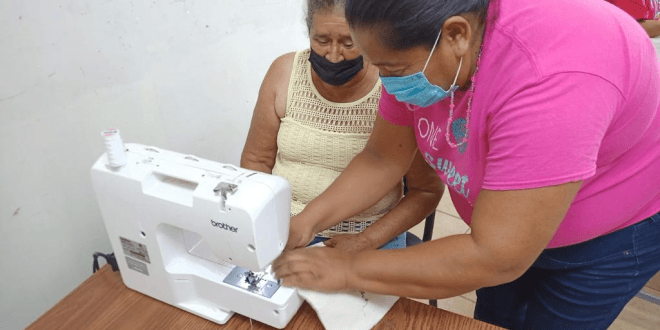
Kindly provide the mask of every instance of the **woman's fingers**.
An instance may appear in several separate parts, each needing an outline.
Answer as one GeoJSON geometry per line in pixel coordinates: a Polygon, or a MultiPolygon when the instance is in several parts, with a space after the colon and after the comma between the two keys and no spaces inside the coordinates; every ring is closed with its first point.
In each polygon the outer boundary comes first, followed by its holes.
{"type": "Polygon", "coordinates": [[[309,259],[308,253],[310,249],[300,249],[296,250],[287,251],[274,261],[272,267],[277,277],[281,277],[286,276],[292,273],[299,272],[303,272],[310,268],[309,262],[310,258],[309,259]]]}
{"type": "Polygon", "coordinates": [[[313,288],[313,283],[315,282],[316,276],[310,273],[299,273],[297,274],[291,275],[281,278],[281,284],[284,286],[301,288],[305,289],[309,289],[313,288]]]}
{"type": "Polygon", "coordinates": [[[289,261],[278,268],[274,269],[276,277],[283,277],[295,274],[300,274],[314,271],[312,266],[308,263],[304,261],[289,261]]]}
{"type": "Polygon", "coordinates": [[[273,264],[273,269],[276,278],[280,279],[284,285],[321,291],[335,291],[344,290],[348,287],[347,278],[347,267],[350,257],[340,251],[331,248],[323,247],[311,247],[313,248],[299,249],[283,253],[273,264]]]}
{"type": "Polygon", "coordinates": [[[297,250],[295,251],[290,251],[284,254],[273,263],[273,270],[275,274],[275,277],[281,280],[282,285],[291,287],[310,288],[314,282],[319,278],[316,273],[317,269],[314,265],[314,258],[309,255],[306,250],[297,250]]]}

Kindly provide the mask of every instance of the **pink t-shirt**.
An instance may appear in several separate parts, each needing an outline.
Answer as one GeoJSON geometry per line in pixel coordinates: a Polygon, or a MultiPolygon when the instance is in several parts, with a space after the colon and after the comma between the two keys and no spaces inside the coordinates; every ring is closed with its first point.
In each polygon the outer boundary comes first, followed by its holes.
{"type": "MultiPolygon", "coordinates": [[[[473,207],[481,189],[496,190],[511,190],[535,188],[583,180],[583,184],[548,248],[559,247],[579,243],[636,223],[660,211],[660,64],[653,45],[641,27],[624,12],[603,1],[583,0],[500,0],[491,2],[481,62],[476,78],[467,142],[457,148],[450,148],[445,137],[449,113],[449,98],[426,108],[418,108],[399,102],[384,89],[379,114],[392,124],[414,126],[419,149],[447,186],[457,210],[466,223],[470,224],[473,207]]],[[[455,98],[455,114],[449,129],[450,140],[456,144],[466,133],[467,92],[458,91],[455,98]]]]}

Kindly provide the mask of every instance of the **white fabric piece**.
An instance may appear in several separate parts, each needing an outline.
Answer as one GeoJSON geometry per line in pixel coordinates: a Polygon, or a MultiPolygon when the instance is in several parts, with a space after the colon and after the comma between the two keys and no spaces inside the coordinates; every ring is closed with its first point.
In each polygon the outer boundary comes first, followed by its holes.
{"type": "MultiPolygon", "coordinates": [[[[361,294],[358,290],[354,291],[338,293],[327,293],[297,288],[297,290],[300,296],[307,301],[316,312],[321,322],[326,330],[368,330],[373,328],[385,315],[397,301],[400,297],[367,293],[361,294]]],[[[323,247],[324,243],[318,243],[312,247],[323,247]]]]}
{"type": "Polygon", "coordinates": [[[368,330],[373,328],[385,315],[399,298],[399,297],[374,294],[370,293],[364,293],[364,299],[360,292],[356,291],[340,293],[326,293],[308,290],[297,289],[300,296],[307,301],[316,312],[321,322],[326,330],[368,330]]]}

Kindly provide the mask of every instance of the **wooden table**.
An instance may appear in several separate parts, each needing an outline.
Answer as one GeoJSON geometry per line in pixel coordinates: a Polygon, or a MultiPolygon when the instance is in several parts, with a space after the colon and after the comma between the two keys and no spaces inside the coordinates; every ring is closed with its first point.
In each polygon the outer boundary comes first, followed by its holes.
{"type": "MultiPolygon", "coordinates": [[[[27,328],[29,330],[46,329],[51,330],[62,329],[71,330],[92,329],[96,330],[109,329],[115,330],[130,329],[193,329],[197,330],[216,329],[246,330],[253,329],[274,329],[257,321],[253,321],[241,315],[236,314],[224,325],[219,325],[127,288],[122,282],[120,274],[112,271],[107,264],[101,270],[94,274],[56,305],[27,328]]],[[[383,330],[422,329],[478,329],[482,330],[501,329],[495,326],[408,299],[401,298],[373,329],[383,330]]],[[[314,310],[305,302],[285,329],[323,330],[323,327],[314,310]]]]}

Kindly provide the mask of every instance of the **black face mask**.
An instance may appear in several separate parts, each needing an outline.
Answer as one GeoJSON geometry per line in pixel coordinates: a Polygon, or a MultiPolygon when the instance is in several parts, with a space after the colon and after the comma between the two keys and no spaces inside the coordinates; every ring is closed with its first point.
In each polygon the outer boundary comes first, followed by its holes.
{"type": "Polygon", "coordinates": [[[345,60],[337,63],[333,63],[320,56],[310,48],[310,55],[309,60],[313,69],[318,75],[320,79],[329,84],[337,86],[345,84],[357,75],[363,69],[363,58],[361,55],[357,58],[352,60],[345,60]]]}

